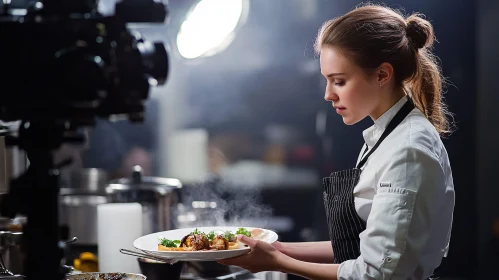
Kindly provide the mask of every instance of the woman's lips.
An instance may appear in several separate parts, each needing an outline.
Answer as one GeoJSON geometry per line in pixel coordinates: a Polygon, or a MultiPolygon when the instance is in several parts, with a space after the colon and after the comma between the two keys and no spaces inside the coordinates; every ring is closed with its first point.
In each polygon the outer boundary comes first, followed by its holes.
{"type": "Polygon", "coordinates": [[[340,114],[347,108],[344,107],[335,107],[337,113],[340,114]]]}

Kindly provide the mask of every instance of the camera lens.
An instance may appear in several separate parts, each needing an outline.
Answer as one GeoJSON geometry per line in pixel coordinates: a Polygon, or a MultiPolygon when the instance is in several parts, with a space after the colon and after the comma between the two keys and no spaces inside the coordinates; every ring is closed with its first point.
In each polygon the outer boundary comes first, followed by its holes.
{"type": "Polygon", "coordinates": [[[153,42],[140,40],[142,41],[137,44],[137,47],[141,55],[144,68],[145,68],[145,72],[157,81],[158,85],[161,85],[165,83],[167,78],[168,72],[168,57],[166,49],[162,42],[153,42]]]}

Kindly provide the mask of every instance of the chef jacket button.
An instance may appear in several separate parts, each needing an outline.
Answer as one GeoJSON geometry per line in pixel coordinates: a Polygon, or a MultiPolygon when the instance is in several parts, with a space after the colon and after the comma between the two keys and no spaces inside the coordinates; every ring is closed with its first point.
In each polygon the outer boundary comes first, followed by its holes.
{"type": "Polygon", "coordinates": [[[392,262],[392,258],[390,257],[386,257],[385,260],[386,262],[391,263],[392,262]]]}

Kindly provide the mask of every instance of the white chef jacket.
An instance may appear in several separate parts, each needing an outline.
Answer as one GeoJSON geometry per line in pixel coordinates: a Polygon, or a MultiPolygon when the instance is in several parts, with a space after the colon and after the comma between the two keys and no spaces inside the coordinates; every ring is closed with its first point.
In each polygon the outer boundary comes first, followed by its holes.
{"type": "MultiPolygon", "coordinates": [[[[337,279],[344,280],[382,279],[401,280],[419,280],[429,278],[448,252],[455,199],[451,168],[446,150],[436,130],[419,109],[415,108],[383,141],[369,158],[364,166],[358,183],[354,189],[355,207],[359,216],[367,222],[366,229],[360,235],[360,257],[340,263],[337,279]]],[[[376,123],[362,133],[369,150],[373,147],[391,120],[408,99],[404,97],[374,122],[376,123]]],[[[358,162],[366,148],[365,144],[359,156],[358,162]]]]}

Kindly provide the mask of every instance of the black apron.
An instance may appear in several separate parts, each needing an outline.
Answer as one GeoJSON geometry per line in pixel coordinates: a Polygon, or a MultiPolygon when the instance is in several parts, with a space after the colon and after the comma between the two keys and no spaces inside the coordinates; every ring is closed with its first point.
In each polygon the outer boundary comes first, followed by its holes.
{"type": "Polygon", "coordinates": [[[338,264],[348,260],[357,259],[360,255],[360,241],[359,234],[366,229],[366,223],[363,219],[359,217],[355,208],[353,191],[359,180],[362,168],[371,154],[377,149],[380,144],[402,121],[415,107],[411,99],[408,100],[392,119],[379,139],[372,149],[366,155],[367,145],[361,160],[355,168],[336,172],[323,179],[325,190],[323,194],[330,238],[332,243],[334,258],[334,263],[338,264]]]}

